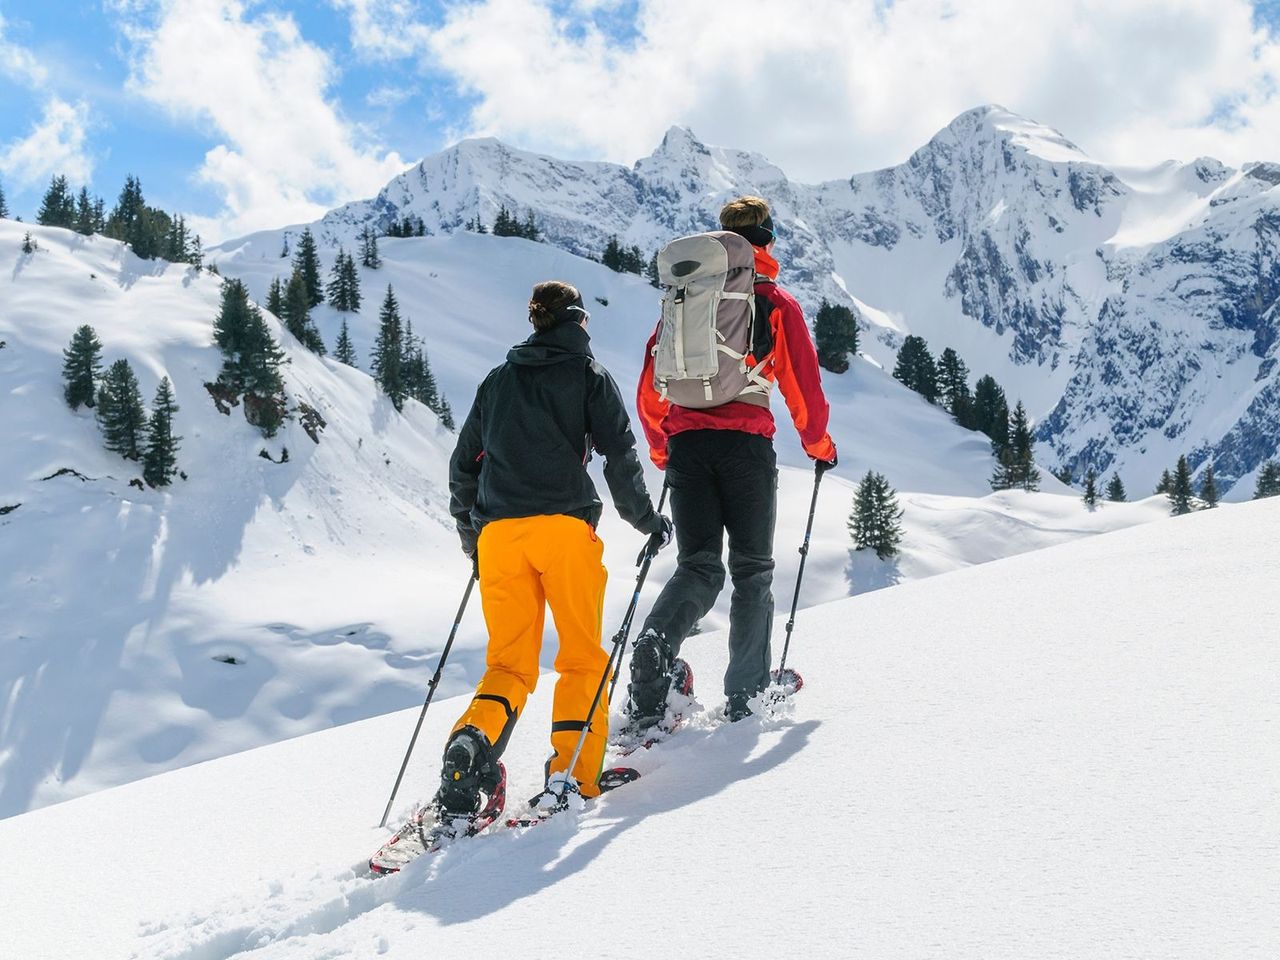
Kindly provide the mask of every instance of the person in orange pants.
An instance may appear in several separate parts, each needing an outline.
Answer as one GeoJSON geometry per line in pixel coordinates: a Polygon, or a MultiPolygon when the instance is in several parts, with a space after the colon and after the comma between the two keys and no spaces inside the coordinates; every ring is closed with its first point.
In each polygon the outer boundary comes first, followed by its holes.
{"type": "Polygon", "coordinates": [[[671,540],[671,522],[655,512],[646,488],[623,398],[611,376],[592,356],[586,329],[589,318],[577,289],[554,280],[534,286],[528,316],[536,331],[484,379],[461,431],[450,465],[451,508],[465,553],[475,562],[489,638],[485,673],[468,708],[455,725],[445,749],[440,788],[433,803],[441,821],[472,819],[480,809],[482,793],[493,793],[501,777],[498,762],[537,679],[546,606],[550,606],[559,643],[547,779],[566,774],[584,797],[597,795],[607,736],[607,703],[598,705],[575,769],[567,770],[609,659],[601,645],[603,597],[607,578],[596,528],[603,508],[586,468],[592,450],[605,457],[605,477],[619,515],[650,538],[646,551],[655,552],[671,540]]]}

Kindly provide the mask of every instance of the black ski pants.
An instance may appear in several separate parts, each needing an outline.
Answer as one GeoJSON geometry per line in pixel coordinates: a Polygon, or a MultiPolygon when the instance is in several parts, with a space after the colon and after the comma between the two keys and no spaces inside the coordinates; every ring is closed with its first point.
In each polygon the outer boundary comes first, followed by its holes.
{"type": "Polygon", "coordinates": [[[729,634],[729,663],[725,678],[725,693],[755,694],[769,684],[770,644],[774,604],[771,587],[774,567],[773,542],[776,519],[777,481],[776,456],[771,439],[737,430],[700,430],[679,433],[671,438],[666,473],[678,551],[677,571],[664,587],[643,627],[663,633],[674,658],[695,623],[712,608],[725,583],[724,540],[728,534],[728,572],[733,584],[729,634]]]}

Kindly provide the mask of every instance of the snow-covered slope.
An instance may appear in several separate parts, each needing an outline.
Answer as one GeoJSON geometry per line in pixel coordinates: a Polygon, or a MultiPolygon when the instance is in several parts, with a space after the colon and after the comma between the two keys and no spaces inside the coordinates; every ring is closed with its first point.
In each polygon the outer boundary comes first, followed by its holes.
{"type": "MultiPolygon", "coordinates": [[[[598,257],[611,235],[648,253],[676,235],[711,228],[722,201],[741,192],[760,193],[774,202],[780,229],[779,250],[788,281],[811,311],[823,297],[855,307],[868,334],[867,351],[884,366],[906,333],[926,336],[935,353],[955,347],[976,376],[991,372],[1038,422],[1048,465],[1120,473],[1131,490],[1151,490],[1161,471],[1186,452],[1196,469],[1213,460],[1219,485],[1247,498],[1257,466],[1280,449],[1277,294],[1278,165],[1254,163],[1235,171],[1210,158],[1146,169],[1107,168],[1050,128],[989,105],[961,115],[900,166],[817,185],[796,184],[760,154],[704,145],[687,129],[673,127],[653,154],[629,167],[604,163],[570,162],[520,151],[492,139],[464,141],[396,177],[375,199],[342,206],[313,225],[323,243],[350,247],[366,224],[381,230],[406,215],[420,217],[431,234],[458,232],[475,216],[491,224],[500,205],[535,212],[548,241],[564,249],[598,257]]],[[[223,244],[214,255],[273,260],[299,225],[223,244]]]]}
{"type": "MultiPolygon", "coordinates": [[[[707,713],[638,761],[646,775],[582,815],[526,833],[483,836],[386,879],[363,879],[353,871],[384,834],[375,827],[417,711],[406,711],[171,773],[0,823],[0,890],[7,952],[19,957],[162,959],[473,956],[736,957],[893,958],[1274,957],[1280,950],[1275,888],[1280,661],[1272,627],[1278,616],[1280,502],[1274,499],[1156,523],[812,609],[799,616],[793,658],[809,679],[789,714],[725,727],[712,723],[724,638],[712,633],[687,645],[707,713]]],[[[506,756],[515,799],[538,787],[551,696],[545,688],[534,696],[506,756]]],[[[400,805],[430,792],[441,742],[463,702],[434,704],[400,805]]]]}
{"type": "MultiPolygon", "coordinates": [[[[269,443],[240,416],[218,414],[203,387],[221,363],[211,340],[219,290],[216,278],[177,266],[137,261],[118,243],[37,227],[38,254],[17,257],[22,225],[0,221],[0,248],[15,251],[15,270],[0,275],[0,376],[7,387],[0,395],[0,505],[22,504],[0,520],[0,817],[253,746],[410,706],[422,698],[467,576],[446,512],[445,463],[454,441],[415,403],[396,416],[365,375],[308,353],[275,326],[289,357],[289,395],[318,409],[329,423],[316,445],[295,422],[269,443]],[[138,470],[103,451],[90,413],[69,411],[61,399],[61,353],[78,323],[95,325],[107,360],[130,357],[147,398],[166,372],[177,388],[184,480],[162,493],[128,486],[138,470]],[[244,662],[233,666],[212,659],[226,654],[244,662]]],[[[1155,518],[1168,510],[1162,500],[1085,510],[1076,496],[1046,476],[1043,494],[985,495],[992,463],[985,439],[963,430],[863,357],[846,376],[826,377],[842,464],[823,484],[802,602],[805,606],[1155,518]],[[898,489],[907,512],[903,555],[890,564],[851,555],[846,523],[855,482],[868,468],[883,472],[898,489]]],[[[629,393],[653,315],[653,288],[544,243],[466,234],[383,241],[384,268],[362,273],[366,307],[349,318],[360,359],[367,363],[381,291],[392,282],[406,316],[425,334],[435,372],[461,417],[480,379],[528,329],[523,306],[534,281],[560,276],[581,285],[594,312],[590,328],[599,353],[629,393]]],[[[781,458],[777,593],[790,597],[813,475],[788,426],[779,431],[781,458]]],[[[639,538],[608,509],[601,527],[614,583],[606,599],[606,631],[621,621],[639,538]]],[[[477,680],[485,629],[478,608],[466,616],[441,692],[459,693],[477,680]]],[[[223,262],[261,297],[283,261],[228,257],[223,262]]],[[[315,312],[326,341],[333,344],[340,316],[326,306],[315,312]]],[[[703,628],[718,630],[726,623],[728,591],[703,628]]],[[[670,575],[675,557],[664,553],[651,574],[655,585],[670,575]]]]}

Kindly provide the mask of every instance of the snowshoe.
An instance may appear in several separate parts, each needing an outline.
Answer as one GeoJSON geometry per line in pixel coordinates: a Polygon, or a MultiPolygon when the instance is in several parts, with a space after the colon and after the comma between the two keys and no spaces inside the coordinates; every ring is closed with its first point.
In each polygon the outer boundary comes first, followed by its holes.
{"type": "MultiPolygon", "coordinates": [[[[513,828],[521,828],[533,826],[543,823],[565,810],[582,810],[590,801],[582,797],[576,785],[571,780],[566,784],[564,774],[553,776],[544,790],[529,800],[525,816],[509,818],[506,825],[513,828]]],[[[602,794],[639,779],[641,775],[635,769],[627,767],[615,767],[603,771],[598,782],[602,794]]]]}
{"type": "Polygon", "coordinates": [[[369,859],[369,868],[374,875],[383,875],[397,872],[420,855],[433,853],[460,837],[473,836],[483,831],[497,821],[505,808],[506,788],[506,772],[502,762],[496,762],[497,778],[483,807],[473,814],[458,814],[449,812],[440,805],[438,797],[415,811],[401,828],[369,859]]]}

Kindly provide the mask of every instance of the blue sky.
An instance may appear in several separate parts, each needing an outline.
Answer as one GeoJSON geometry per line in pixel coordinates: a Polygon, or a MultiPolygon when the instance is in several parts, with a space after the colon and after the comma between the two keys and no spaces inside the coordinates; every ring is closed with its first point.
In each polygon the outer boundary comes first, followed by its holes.
{"type": "Polygon", "coordinates": [[[467,135],[496,135],[517,146],[565,156],[631,162],[653,150],[670,124],[688,124],[707,142],[760,151],[802,181],[832,178],[901,161],[960,111],[992,101],[1059,129],[1100,160],[1140,163],[1210,154],[1232,163],[1280,156],[1280,50],[1271,31],[1280,26],[1280,0],[1078,0],[1054,4],[1007,0],[811,0],[788,9],[784,0],[738,0],[728,22],[722,0],[452,0],[446,5],[408,0],[100,0],[93,2],[0,0],[0,179],[13,212],[30,219],[51,173],[62,172],[112,203],[127,173],[139,175],[150,202],[190,215],[211,240],[311,218],[342,202],[371,195],[406,165],[467,135]]]}

